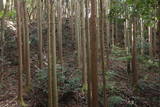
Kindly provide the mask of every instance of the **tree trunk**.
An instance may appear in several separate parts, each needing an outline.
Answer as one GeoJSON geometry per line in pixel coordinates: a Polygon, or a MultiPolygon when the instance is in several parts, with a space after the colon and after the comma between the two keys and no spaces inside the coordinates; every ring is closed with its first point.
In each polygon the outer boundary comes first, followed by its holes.
{"type": "Polygon", "coordinates": [[[82,0],[80,1],[80,5],[81,9],[80,7],[81,15],[81,42],[80,40],[81,44],[82,49],[81,47],[82,62],[82,76],[83,86],[86,87],[87,85],[87,73],[86,58],[86,43],[85,28],[85,22],[84,7],[84,0],[82,0]]]}
{"type": "Polygon", "coordinates": [[[112,19],[112,46],[116,45],[115,44],[115,28],[114,21],[113,20],[115,19],[112,19]]]}
{"type": "Polygon", "coordinates": [[[152,41],[153,43],[152,31],[150,25],[148,28],[148,36],[149,48],[149,56],[152,57],[153,57],[153,53],[152,48],[153,48],[153,44],[152,41]]]}
{"type": "Polygon", "coordinates": [[[50,48],[51,52],[51,63],[52,71],[51,69],[52,75],[52,90],[53,102],[53,106],[51,107],[58,107],[58,96],[57,85],[57,81],[56,66],[56,42],[55,27],[55,14],[56,16],[55,12],[56,14],[55,10],[55,6],[52,1],[51,6],[51,16],[50,14],[51,18],[50,21],[51,19],[51,32],[50,30],[51,34],[50,37],[51,41],[50,43],[51,47],[50,45],[51,49],[50,48]]]}
{"type": "Polygon", "coordinates": [[[26,47],[25,46],[26,49],[25,50],[26,56],[24,57],[26,57],[24,61],[26,61],[26,65],[23,66],[26,66],[26,72],[27,76],[26,74],[27,78],[26,85],[28,91],[31,87],[31,79],[30,64],[30,49],[29,38],[29,34],[28,21],[27,10],[26,5],[26,1],[24,0],[23,3],[23,7],[24,11],[23,9],[24,13],[24,22],[25,36],[25,42],[24,43],[26,47]]]}
{"type": "Polygon", "coordinates": [[[37,3],[38,7],[37,17],[38,15],[37,19],[38,17],[38,40],[39,44],[38,42],[39,46],[38,44],[39,48],[39,56],[38,54],[39,58],[39,68],[42,69],[43,63],[43,49],[42,36],[42,13],[41,15],[42,11],[42,4],[41,0],[38,0],[38,5],[37,3]]]}
{"type": "MultiPolygon", "coordinates": [[[[157,38],[156,47],[156,51],[159,61],[159,70],[160,68],[160,20],[159,18],[157,25],[157,38]]],[[[160,8],[160,1],[158,1],[158,8],[157,13],[157,17],[160,17],[160,12],[159,14],[160,8]]]]}
{"type": "Polygon", "coordinates": [[[4,1],[2,0],[0,2],[0,10],[1,12],[4,8],[4,1]]]}
{"type": "Polygon", "coordinates": [[[57,9],[58,14],[57,12],[58,16],[57,18],[58,20],[58,25],[57,26],[58,34],[57,38],[58,36],[58,46],[59,52],[58,50],[59,60],[61,65],[61,69],[63,72],[62,68],[63,70],[63,54],[62,50],[63,52],[62,47],[63,49],[62,44],[62,0],[58,0],[57,2],[58,10],[57,9]]]}
{"type": "Polygon", "coordinates": [[[82,51],[81,47],[82,49],[81,44],[81,31],[80,27],[81,29],[80,25],[80,21],[81,23],[80,18],[80,10],[79,12],[80,8],[80,5],[78,1],[76,3],[76,25],[75,23],[76,27],[75,31],[76,37],[77,49],[78,59],[77,57],[78,61],[78,67],[80,70],[81,72],[82,68],[82,63],[81,58],[82,60],[81,49],[82,51]]]}
{"type": "Polygon", "coordinates": [[[21,4],[19,0],[14,1],[17,3],[15,3],[16,5],[16,13],[17,17],[16,15],[17,21],[17,33],[18,47],[19,62],[18,73],[18,102],[20,106],[24,106],[25,104],[23,98],[23,82],[22,77],[23,67],[23,63],[22,60],[23,62],[22,55],[22,36],[21,38],[22,34],[21,32],[22,32],[21,26],[22,28],[21,23],[21,16],[20,18],[21,15],[20,8],[21,10],[20,6],[21,8],[20,4],[21,4]]]}
{"type": "Polygon", "coordinates": [[[90,28],[90,36],[91,34],[90,38],[91,54],[91,66],[92,78],[91,76],[92,80],[92,107],[98,107],[98,84],[97,69],[97,35],[96,30],[97,32],[96,25],[96,19],[97,17],[96,12],[97,14],[96,9],[96,0],[91,0],[91,13],[90,28]]]}
{"type": "MultiPolygon", "coordinates": [[[[101,52],[101,56],[102,68],[101,68],[103,76],[103,90],[104,100],[103,98],[104,102],[104,107],[107,107],[108,106],[107,102],[106,93],[106,78],[105,80],[106,76],[106,70],[105,59],[105,55],[104,57],[105,53],[105,49],[104,44],[105,37],[104,39],[105,32],[106,28],[105,30],[106,26],[105,27],[106,24],[105,19],[106,19],[105,15],[106,13],[104,4],[105,4],[104,0],[100,0],[100,46],[101,50],[100,48],[101,52]]],[[[107,33],[107,55],[108,53],[109,45],[108,41],[109,43],[109,36],[107,33]]],[[[108,59],[107,60],[108,62],[108,59]]]]}
{"type": "Polygon", "coordinates": [[[134,18],[132,26],[132,86],[135,88],[137,85],[137,78],[138,80],[137,75],[137,64],[136,51],[136,19],[134,18]]]}
{"type": "Polygon", "coordinates": [[[90,40],[89,25],[89,0],[85,0],[85,7],[86,11],[84,12],[86,12],[85,27],[86,42],[87,52],[86,50],[87,58],[87,77],[88,91],[87,96],[88,94],[88,107],[92,107],[92,89],[91,74],[91,61],[90,46],[90,40]]]}
{"type": "Polygon", "coordinates": [[[53,96],[52,92],[53,94],[52,90],[53,86],[52,88],[52,78],[53,80],[52,73],[52,58],[51,43],[51,6],[50,2],[51,4],[50,0],[47,0],[47,5],[48,9],[47,14],[48,12],[48,107],[53,107],[53,98],[52,94],[53,96]]]}
{"type": "Polygon", "coordinates": [[[143,19],[140,19],[140,24],[141,22],[140,26],[141,24],[141,36],[140,34],[141,38],[141,55],[144,55],[144,28],[143,19]]]}

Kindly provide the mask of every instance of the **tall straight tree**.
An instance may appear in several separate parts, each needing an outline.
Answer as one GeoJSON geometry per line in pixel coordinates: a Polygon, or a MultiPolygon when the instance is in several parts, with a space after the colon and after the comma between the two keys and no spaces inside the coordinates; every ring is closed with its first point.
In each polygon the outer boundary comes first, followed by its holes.
{"type": "Polygon", "coordinates": [[[0,11],[4,11],[4,15],[3,16],[0,20],[0,25],[1,23],[0,29],[1,27],[0,36],[0,42],[1,40],[0,47],[0,53],[1,51],[0,56],[2,60],[1,59],[2,63],[2,67],[0,67],[0,71],[3,72],[4,70],[4,32],[5,34],[4,29],[4,23],[6,11],[6,7],[4,10],[4,7],[3,2],[4,4],[3,0],[1,0],[0,3],[0,11]]]}
{"type": "Polygon", "coordinates": [[[149,42],[148,40],[149,44],[149,56],[152,57],[153,57],[153,39],[152,30],[151,26],[148,26],[148,38],[149,42]]]}
{"type": "Polygon", "coordinates": [[[144,53],[144,43],[143,45],[144,39],[144,23],[142,18],[140,19],[141,31],[141,35],[140,33],[141,39],[141,55],[145,54],[144,53]]]}
{"type": "MultiPolygon", "coordinates": [[[[157,27],[157,37],[156,48],[157,46],[156,50],[159,60],[159,70],[160,68],[160,19],[159,19],[158,20],[157,27]]],[[[159,18],[160,16],[160,12],[159,14],[160,8],[160,0],[158,0],[158,6],[157,13],[157,17],[159,18]]]]}
{"type": "Polygon", "coordinates": [[[132,85],[134,89],[137,85],[137,78],[138,80],[137,75],[137,64],[136,51],[136,19],[134,16],[133,20],[132,29],[132,85]]]}
{"type": "Polygon", "coordinates": [[[75,17],[76,15],[75,22],[75,30],[76,40],[77,46],[76,44],[77,48],[77,52],[78,56],[77,58],[78,62],[78,68],[81,69],[82,69],[82,56],[81,52],[82,48],[81,45],[82,47],[81,42],[81,32],[80,25],[81,25],[80,21],[81,23],[80,18],[80,5],[79,1],[76,1],[75,12],[76,10],[76,14],[75,17]]]}
{"type": "Polygon", "coordinates": [[[55,12],[56,14],[55,9],[55,5],[53,1],[51,3],[51,39],[50,37],[51,41],[51,48],[52,58],[51,56],[52,62],[52,79],[53,77],[52,82],[52,86],[53,84],[52,89],[53,103],[53,107],[58,107],[58,94],[57,85],[57,81],[56,66],[56,42],[55,27],[55,14],[56,16],[55,12]]]}
{"type": "Polygon", "coordinates": [[[92,78],[91,76],[92,84],[92,107],[98,107],[98,84],[97,69],[97,33],[96,33],[97,31],[96,24],[97,26],[96,22],[97,14],[96,9],[97,11],[96,6],[97,8],[96,1],[97,0],[91,0],[91,11],[90,26],[90,39],[91,55],[91,69],[90,69],[92,73],[92,78]]]}
{"type": "Polygon", "coordinates": [[[58,34],[57,38],[58,36],[58,49],[59,49],[58,53],[61,66],[61,70],[63,66],[63,54],[62,50],[63,52],[62,47],[63,49],[62,44],[62,0],[58,0],[57,3],[57,8],[58,6],[57,10],[58,18],[57,16],[58,22],[57,28],[58,32],[57,32],[58,34]]]}
{"type": "Polygon", "coordinates": [[[51,57],[52,59],[51,54],[52,54],[51,51],[51,24],[50,26],[51,21],[50,16],[51,18],[51,9],[50,0],[47,0],[47,5],[48,9],[47,7],[48,12],[47,10],[48,16],[48,21],[47,19],[48,23],[48,107],[52,107],[53,106],[53,102],[52,89],[52,63],[51,65],[52,62],[51,57]]]}
{"type": "Polygon", "coordinates": [[[4,1],[2,0],[0,2],[0,10],[1,12],[4,8],[4,1]]]}
{"type": "Polygon", "coordinates": [[[81,16],[80,14],[81,18],[80,16],[81,21],[80,19],[81,23],[81,42],[80,40],[82,47],[81,45],[82,49],[81,47],[82,62],[81,61],[82,65],[82,70],[81,68],[82,72],[82,76],[83,80],[82,79],[83,83],[83,86],[86,86],[87,84],[87,73],[86,58],[86,43],[85,28],[85,19],[84,8],[85,10],[84,5],[84,0],[81,0],[80,2],[80,6],[81,16]]]}
{"type": "Polygon", "coordinates": [[[38,17],[37,16],[38,20],[38,36],[39,40],[38,38],[39,46],[38,44],[39,48],[39,68],[42,68],[43,62],[42,64],[43,60],[43,50],[42,37],[42,0],[38,0],[38,5],[37,3],[38,7],[37,15],[38,17]]]}
{"type": "MultiPolygon", "coordinates": [[[[106,70],[105,58],[104,54],[105,56],[105,54],[104,39],[105,41],[104,34],[105,36],[106,21],[105,23],[106,16],[105,18],[106,14],[105,16],[106,12],[105,8],[106,10],[104,3],[105,5],[105,1],[104,0],[100,0],[100,46],[101,50],[100,48],[101,52],[101,59],[102,63],[101,67],[102,65],[101,71],[102,69],[103,79],[103,88],[104,102],[104,107],[107,107],[108,103],[107,105],[106,89],[106,78],[105,80],[106,76],[105,78],[106,72],[105,74],[106,70]]],[[[107,36],[107,53],[108,55],[108,51],[109,47],[108,49],[109,43],[108,44],[109,40],[109,33],[107,32],[108,33],[107,36]]]]}
{"type": "Polygon", "coordinates": [[[86,50],[87,64],[87,79],[88,91],[87,96],[88,94],[88,107],[92,107],[92,88],[91,73],[91,62],[90,47],[90,39],[89,24],[89,0],[85,0],[85,10],[86,14],[84,15],[86,15],[85,20],[85,30],[86,40],[86,44],[87,52],[86,50]]]}
{"type": "Polygon", "coordinates": [[[23,27],[24,31],[23,29],[24,32],[23,33],[25,40],[23,44],[24,44],[25,48],[25,52],[23,53],[26,53],[24,57],[23,62],[25,62],[26,65],[23,66],[26,66],[22,68],[26,69],[26,77],[27,75],[26,79],[27,77],[26,86],[26,87],[28,91],[31,87],[31,78],[30,63],[30,51],[29,36],[29,31],[28,22],[27,9],[26,4],[26,0],[23,0],[22,6],[23,8],[23,16],[24,24],[23,22],[24,26],[23,24],[24,28],[23,27]]]}
{"type": "Polygon", "coordinates": [[[49,100],[48,107],[58,107],[58,99],[57,84],[56,68],[56,42],[55,27],[55,6],[53,1],[49,0],[48,1],[48,28],[48,78],[49,76],[48,85],[49,85],[48,88],[49,88],[48,91],[49,100]]]}
{"type": "Polygon", "coordinates": [[[21,21],[21,11],[20,13],[21,5],[21,1],[17,0],[15,0],[15,5],[16,3],[15,7],[16,5],[16,17],[17,21],[16,19],[17,25],[17,34],[18,48],[19,61],[18,74],[18,102],[20,106],[24,106],[25,104],[23,98],[23,82],[22,77],[23,68],[23,64],[22,60],[23,62],[22,55],[22,36],[21,38],[22,34],[21,32],[22,32],[21,26],[22,28],[21,21]]]}

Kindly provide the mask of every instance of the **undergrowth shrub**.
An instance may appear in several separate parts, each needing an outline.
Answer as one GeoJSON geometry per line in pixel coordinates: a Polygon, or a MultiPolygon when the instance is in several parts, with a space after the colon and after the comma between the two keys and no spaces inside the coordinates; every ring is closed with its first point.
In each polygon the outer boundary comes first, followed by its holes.
{"type": "MultiPolygon", "coordinates": [[[[63,69],[63,72],[59,71],[57,73],[57,81],[59,96],[60,96],[59,99],[62,99],[60,98],[64,96],[63,95],[70,93],[72,94],[80,91],[82,87],[81,84],[81,73],[79,72],[72,72],[68,71],[65,69],[63,69]]],[[[33,86],[34,86],[32,91],[32,94],[35,94],[31,96],[34,96],[33,101],[36,101],[38,106],[41,105],[40,107],[43,106],[41,107],[45,107],[48,106],[43,104],[47,104],[48,88],[48,68],[43,68],[45,69],[40,69],[36,71],[36,73],[33,86]]],[[[61,68],[57,66],[57,69],[59,69],[61,68]]]]}
{"type": "Polygon", "coordinates": [[[109,107],[116,107],[123,103],[123,101],[126,101],[120,96],[110,96],[108,100],[109,102],[109,107]]]}

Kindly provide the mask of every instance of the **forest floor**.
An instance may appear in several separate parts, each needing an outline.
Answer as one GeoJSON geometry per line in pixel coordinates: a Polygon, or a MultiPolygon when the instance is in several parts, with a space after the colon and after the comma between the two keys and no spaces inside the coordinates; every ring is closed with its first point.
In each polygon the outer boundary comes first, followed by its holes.
{"type": "MultiPolygon", "coordinates": [[[[114,48],[111,55],[109,57],[109,68],[106,74],[107,84],[107,93],[109,103],[109,107],[160,107],[160,72],[156,70],[159,69],[152,64],[151,66],[147,66],[143,63],[139,64],[138,69],[138,75],[139,73],[138,82],[138,87],[135,94],[131,85],[131,73],[127,71],[127,62],[125,59],[125,55],[123,49],[119,48],[114,48]]],[[[87,100],[86,93],[84,88],[81,84],[81,74],[77,67],[77,54],[75,44],[72,39],[71,29],[69,24],[69,20],[64,20],[65,23],[63,29],[63,59],[64,63],[62,69],[60,65],[61,64],[57,64],[57,72],[59,92],[59,107],[87,107],[87,100]]],[[[17,50],[14,33],[10,33],[6,38],[7,43],[5,49],[5,71],[0,73],[0,107],[18,107],[17,100],[17,86],[18,86],[17,82],[18,77],[17,76],[18,69],[17,50]]],[[[47,48],[44,48],[44,64],[43,62],[44,68],[40,70],[38,67],[37,44],[36,25],[33,24],[31,27],[32,31],[30,32],[31,36],[31,62],[32,80],[33,86],[32,90],[28,94],[24,94],[24,99],[27,104],[31,107],[46,107],[47,105],[47,48]]],[[[103,95],[101,91],[101,84],[99,87],[99,104],[103,107],[102,101],[103,95]]],[[[44,39],[46,39],[47,34],[44,28],[44,39]]],[[[47,42],[44,42],[44,47],[47,47],[47,42]]],[[[99,73],[99,78],[102,79],[101,72],[99,73]]],[[[23,76],[25,77],[25,72],[23,76]]],[[[24,77],[24,82],[26,80],[24,77]]]]}

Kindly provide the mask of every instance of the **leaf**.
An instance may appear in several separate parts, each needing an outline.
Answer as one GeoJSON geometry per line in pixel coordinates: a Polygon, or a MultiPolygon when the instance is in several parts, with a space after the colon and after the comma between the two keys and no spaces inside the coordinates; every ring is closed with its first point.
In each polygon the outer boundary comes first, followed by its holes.
{"type": "Polygon", "coordinates": [[[0,18],[2,18],[4,14],[4,11],[0,11],[0,18]]]}

